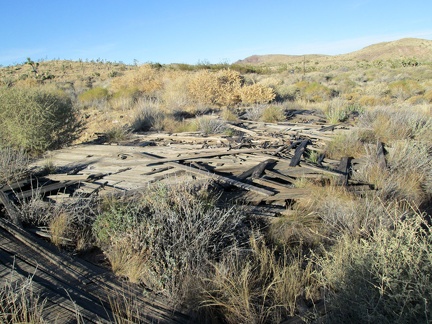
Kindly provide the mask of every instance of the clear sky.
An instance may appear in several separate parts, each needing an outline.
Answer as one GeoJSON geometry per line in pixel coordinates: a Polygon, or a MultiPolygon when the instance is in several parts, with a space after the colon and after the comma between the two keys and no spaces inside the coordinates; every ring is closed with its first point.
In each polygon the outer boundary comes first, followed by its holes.
{"type": "Polygon", "coordinates": [[[5,66],[24,62],[28,56],[34,60],[69,59],[121,61],[127,63],[139,62],[180,63],[194,64],[205,61],[212,63],[231,62],[256,54],[341,54],[353,51],[375,43],[409,37],[432,39],[432,0],[347,0],[343,1],[309,0],[170,0],[0,0],[1,19],[0,30],[0,65],[5,66]]]}

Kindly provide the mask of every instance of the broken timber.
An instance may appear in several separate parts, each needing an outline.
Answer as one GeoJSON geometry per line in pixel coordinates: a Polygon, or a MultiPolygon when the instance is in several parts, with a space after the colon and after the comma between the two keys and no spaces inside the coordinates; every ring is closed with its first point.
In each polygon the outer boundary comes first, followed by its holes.
{"type": "Polygon", "coordinates": [[[148,163],[147,162],[147,166],[150,166],[159,164],[163,163],[172,162],[182,161],[194,159],[207,158],[215,157],[227,155],[246,154],[254,153],[269,152],[274,152],[277,150],[273,149],[247,149],[243,150],[231,150],[222,152],[206,153],[198,154],[190,156],[186,156],[174,158],[161,158],[154,162],[148,163]]]}
{"type": "MultiPolygon", "coordinates": [[[[270,196],[274,195],[274,192],[242,182],[238,180],[226,177],[198,169],[194,168],[190,166],[186,166],[179,163],[171,162],[167,162],[166,158],[164,163],[165,163],[176,168],[182,169],[186,171],[207,177],[219,182],[224,183],[235,186],[239,188],[261,194],[266,196],[270,196]]],[[[154,155],[150,155],[149,153],[143,153],[147,156],[154,159],[160,158],[154,155]]]]}

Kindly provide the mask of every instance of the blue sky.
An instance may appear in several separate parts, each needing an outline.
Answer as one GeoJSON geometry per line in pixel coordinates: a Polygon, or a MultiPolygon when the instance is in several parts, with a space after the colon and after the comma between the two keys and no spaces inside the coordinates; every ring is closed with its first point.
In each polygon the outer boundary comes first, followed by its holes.
{"type": "Polygon", "coordinates": [[[218,0],[212,1],[200,0],[152,0],[0,0],[2,16],[0,32],[0,65],[5,66],[24,62],[28,56],[34,60],[69,59],[121,61],[127,63],[137,62],[184,63],[194,64],[204,61],[215,63],[225,62],[230,63],[254,54],[341,54],[356,50],[375,43],[409,37],[432,39],[432,1],[428,0],[355,0],[351,1],[299,0],[218,0]]]}

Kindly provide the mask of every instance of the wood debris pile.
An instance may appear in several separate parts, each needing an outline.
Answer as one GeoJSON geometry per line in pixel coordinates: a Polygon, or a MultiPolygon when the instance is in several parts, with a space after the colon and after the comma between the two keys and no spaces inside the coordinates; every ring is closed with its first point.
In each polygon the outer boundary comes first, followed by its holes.
{"type": "Polygon", "coordinates": [[[242,202],[251,205],[287,207],[295,200],[309,197],[308,189],[295,187],[295,183],[300,178],[311,178],[323,182],[332,179],[332,183],[345,186],[354,191],[372,190],[371,186],[350,181],[350,173],[361,161],[346,157],[339,161],[327,159],[324,154],[326,144],[332,137],[335,132],[344,132],[347,128],[339,125],[307,124],[292,124],[288,123],[270,124],[245,121],[241,123],[228,125],[237,134],[233,136],[215,135],[207,136],[197,133],[164,134],[158,133],[138,135],[131,141],[114,145],[83,144],[52,152],[47,157],[36,162],[33,167],[41,169],[48,163],[56,165],[56,172],[42,177],[36,177],[8,185],[0,189],[0,201],[8,210],[8,205],[32,197],[35,193],[55,202],[71,199],[77,195],[81,197],[109,193],[123,193],[142,189],[153,183],[176,183],[184,181],[197,181],[209,179],[222,186],[225,191],[235,197],[243,196],[242,202]]]}

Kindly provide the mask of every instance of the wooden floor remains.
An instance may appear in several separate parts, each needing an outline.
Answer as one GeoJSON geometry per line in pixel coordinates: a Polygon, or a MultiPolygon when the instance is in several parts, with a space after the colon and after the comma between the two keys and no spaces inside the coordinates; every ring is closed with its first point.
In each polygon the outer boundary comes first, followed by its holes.
{"type": "Polygon", "coordinates": [[[162,299],[147,292],[141,287],[121,281],[108,270],[61,252],[48,243],[31,235],[27,232],[4,220],[0,220],[0,283],[2,287],[6,284],[16,285],[31,278],[32,289],[42,300],[46,299],[43,315],[44,320],[50,323],[72,323],[76,322],[95,323],[109,323],[114,322],[113,305],[117,305],[126,312],[128,306],[132,307],[136,317],[130,318],[131,322],[150,323],[188,323],[188,317],[166,306],[162,299]],[[124,305],[125,300],[129,306],[124,305]]]}
{"type": "MultiPolygon", "coordinates": [[[[55,172],[31,177],[15,183],[10,183],[0,188],[0,207],[12,220],[16,219],[14,205],[32,197],[35,192],[46,200],[57,203],[78,197],[115,193],[120,194],[142,190],[154,183],[168,184],[199,181],[209,179],[225,190],[226,194],[249,208],[250,214],[265,217],[274,217],[288,212],[293,202],[310,197],[309,189],[296,186],[298,179],[311,178],[324,183],[343,186],[349,190],[360,194],[374,189],[367,184],[360,184],[350,179],[351,174],[363,161],[345,157],[338,161],[325,158],[325,146],[335,133],[347,131],[343,125],[328,125],[321,123],[295,124],[285,123],[273,124],[245,121],[229,125],[237,135],[231,136],[215,135],[207,136],[197,133],[168,134],[152,133],[137,135],[130,141],[114,144],[81,144],[51,152],[31,166],[36,173],[50,165],[55,167],[55,172]]],[[[46,242],[35,237],[5,220],[0,219],[0,280],[2,284],[21,281],[31,276],[35,289],[47,300],[45,316],[49,322],[67,323],[77,321],[77,313],[86,322],[112,322],[114,316],[111,308],[112,300],[128,300],[137,305],[139,322],[184,323],[188,321],[187,316],[173,310],[156,296],[143,294],[143,288],[121,282],[108,270],[58,251],[46,242]]]]}
{"type": "Polygon", "coordinates": [[[357,190],[353,183],[348,181],[350,173],[361,162],[347,157],[339,161],[331,160],[324,156],[325,146],[335,132],[344,132],[346,127],[335,125],[270,124],[246,122],[240,126],[231,125],[239,136],[224,136],[220,135],[204,136],[198,133],[164,134],[159,133],[136,135],[134,140],[114,145],[82,144],[52,152],[34,164],[34,168],[40,169],[49,164],[53,164],[57,171],[42,178],[26,188],[22,186],[19,191],[6,188],[2,189],[5,194],[18,200],[30,196],[35,185],[40,191],[55,200],[58,192],[79,193],[90,195],[103,192],[123,192],[142,189],[154,182],[168,182],[195,181],[199,179],[210,179],[220,184],[225,188],[236,188],[241,191],[251,192],[248,204],[268,204],[284,206],[290,201],[308,197],[309,193],[306,189],[296,188],[295,183],[298,178],[337,179],[343,185],[352,185],[352,189],[357,190]]]}

